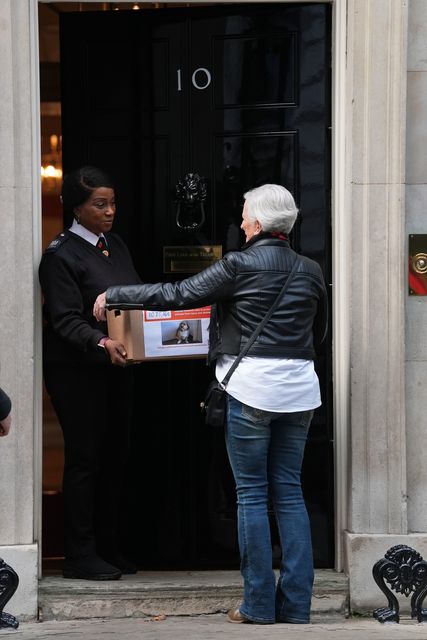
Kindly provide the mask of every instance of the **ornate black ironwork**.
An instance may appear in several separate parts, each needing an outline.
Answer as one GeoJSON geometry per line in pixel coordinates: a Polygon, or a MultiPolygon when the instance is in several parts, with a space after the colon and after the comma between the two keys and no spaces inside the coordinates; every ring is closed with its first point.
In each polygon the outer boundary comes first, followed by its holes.
{"type": "Polygon", "coordinates": [[[372,615],[380,622],[399,622],[399,602],[391,590],[402,594],[407,597],[412,593],[410,606],[412,618],[417,618],[418,622],[423,622],[427,620],[427,609],[423,608],[422,604],[427,592],[427,563],[417,551],[405,545],[396,545],[388,550],[383,558],[375,563],[372,571],[375,582],[387,598],[388,606],[375,609],[372,615]],[[390,587],[384,583],[389,583],[390,587]]]}
{"type": "Polygon", "coordinates": [[[18,628],[19,624],[18,620],[10,614],[3,612],[3,609],[6,604],[11,598],[17,589],[19,582],[19,578],[17,574],[13,569],[13,568],[6,564],[2,558],[0,558],[0,628],[11,627],[15,629],[18,628]]]}
{"type": "Polygon", "coordinates": [[[179,180],[175,187],[175,201],[177,205],[176,219],[176,223],[178,227],[187,231],[193,231],[200,228],[203,224],[205,220],[204,204],[207,194],[207,188],[206,179],[200,176],[196,173],[187,173],[182,180],[179,180]]]}

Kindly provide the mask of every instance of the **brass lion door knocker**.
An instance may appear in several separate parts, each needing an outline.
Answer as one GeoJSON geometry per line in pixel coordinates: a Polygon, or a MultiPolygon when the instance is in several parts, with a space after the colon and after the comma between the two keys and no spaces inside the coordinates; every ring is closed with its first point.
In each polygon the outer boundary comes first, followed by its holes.
{"type": "Polygon", "coordinates": [[[175,186],[176,219],[176,223],[179,228],[188,231],[193,231],[201,228],[205,221],[204,203],[207,195],[207,188],[206,179],[200,176],[196,173],[187,173],[175,186]]]}

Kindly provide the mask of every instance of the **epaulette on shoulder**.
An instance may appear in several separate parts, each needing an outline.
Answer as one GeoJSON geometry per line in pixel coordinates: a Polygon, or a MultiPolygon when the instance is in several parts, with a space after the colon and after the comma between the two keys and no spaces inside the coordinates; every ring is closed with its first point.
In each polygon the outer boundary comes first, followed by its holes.
{"type": "Polygon", "coordinates": [[[63,245],[69,238],[69,235],[63,232],[62,232],[54,238],[48,246],[45,251],[45,253],[51,253],[57,251],[59,247],[63,245]]]}

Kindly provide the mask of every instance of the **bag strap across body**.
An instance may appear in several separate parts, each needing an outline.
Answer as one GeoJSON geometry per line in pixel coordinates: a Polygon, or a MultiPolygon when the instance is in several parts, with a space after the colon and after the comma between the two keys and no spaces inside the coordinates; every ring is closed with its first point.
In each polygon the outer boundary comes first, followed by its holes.
{"type": "Polygon", "coordinates": [[[280,298],[284,295],[290,284],[300,263],[300,258],[297,254],[290,273],[283,286],[269,310],[261,322],[254,331],[245,346],[236,358],[232,365],[223,379],[219,384],[221,388],[226,389],[231,376],[234,372],[242,358],[247,354],[250,348],[274,312],[278,305],[280,298]]]}

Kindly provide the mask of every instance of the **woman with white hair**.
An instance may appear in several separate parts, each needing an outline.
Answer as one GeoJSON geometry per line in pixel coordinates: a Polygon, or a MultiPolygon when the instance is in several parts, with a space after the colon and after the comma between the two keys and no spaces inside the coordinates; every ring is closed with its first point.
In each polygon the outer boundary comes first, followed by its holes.
{"type": "Polygon", "coordinates": [[[97,298],[94,308],[95,317],[105,318],[105,309],[188,309],[212,304],[210,328],[209,362],[216,361],[216,378],[221,381],[279,295],[278,304],[269,320],[236,368],[227,385],[226,445],[236,484],[238,503],[238,534],[244,590],[243,600],[239,608],[228,611],[228,621],[265,624],[277,622],[309,623],[313,578],[313,564],[310,525],[301,487],[300,477],[305,445],[314,409],[321,404],[319,382],[313,366],[317,346],[324,340],[327,328],[327,296],[321,269],[313,260],[298,255],[290,248],[288,237],[297,216],[297,209],[291,193],[281,185],[267,184],[246,192],[241,227],[247,238],[240,252],[234,251],[203,271],[179,282],[111,287],[97,298]],[[276,583],[272,563],[272,550],[268,512],[269,498],[272,502],[280,536],[282,555],[279,579],[276,583]],[[293,276],[285,293],[279,294],[292,271],[293,276]]]}

